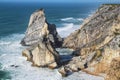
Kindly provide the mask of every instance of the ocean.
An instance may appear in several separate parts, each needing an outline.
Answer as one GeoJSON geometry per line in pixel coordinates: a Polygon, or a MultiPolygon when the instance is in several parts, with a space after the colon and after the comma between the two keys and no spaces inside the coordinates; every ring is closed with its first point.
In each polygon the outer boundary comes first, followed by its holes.
{"type": "MultiPolygon", "coordinates": [[[[85,18],[89,17],[92,13],[94,13],[96,9],[100,6],[100,3],[57,3],[0,3],[0,80],[97,80],[93,78],[97,77],[95,76],[88,75],[82,72],[78,72],[71,75],[67,77],[62,78],[61,74],[59,73],[58,73],[57,69],[53,70],[51,70],[47,68],[42,68],[32,67],[30,62],[26,61],[26,57],[22,57],[21,53],[24,48],[24,47],[20,45],[20,42],[21,40],[24,36],[25,31],[26,31],[29,20],[31,14],[38,9],[43,8],[44,8],[46,14],[46,18],[49,23],[56,24],[56,27],[58,32],[61,37],[65,37],[77,29],[79,29],[81,25],[85,18]]],[[[66,49],[57,50],[61,53],[59,54],[71,54],[70,52],[65,50],[66,49]]]]}

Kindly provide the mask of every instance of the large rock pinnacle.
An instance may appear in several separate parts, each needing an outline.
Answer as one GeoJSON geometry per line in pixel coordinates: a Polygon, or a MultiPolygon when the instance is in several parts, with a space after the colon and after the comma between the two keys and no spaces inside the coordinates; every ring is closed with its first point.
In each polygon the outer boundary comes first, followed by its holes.
{"type": "Polygon", "coordinates": [[[56,30],[56,26],[53,24],[49,24],[46,19],[45,14],[43,9],[41,9],[35,12],[31,15],[27,30],[26,29],[25,37],[22,39],[21,44],[25,46],[28,46],[28,48],[24,50],[22,54],[28,58],[26,59],[30,61],[34,64],[33,65],[41,67],[49,67],[54,68],[58,66],[59,62],[59,55],[57,51],[54,49],[57,47],[61,47],[62,43],[62,39],[58,34],[56,30]]]}

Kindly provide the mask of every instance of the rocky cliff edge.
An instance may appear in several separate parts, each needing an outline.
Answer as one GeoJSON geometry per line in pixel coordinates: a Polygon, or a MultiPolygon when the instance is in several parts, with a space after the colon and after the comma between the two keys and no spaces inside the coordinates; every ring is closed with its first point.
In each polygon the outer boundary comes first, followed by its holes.
{"type": "MultiPolygon", "coordinates": [[[[80,27],[80,29],[72,33],[66,38],[65,39],[63,43],[63,47],[71,48],[74,50],[73,55],[75,55],[71,61],[65,66],[69,71],[79,71],[79,70],[87,68],[87,70],[94,73],[94,74],[105,73],[109,67],[111,63],[114,58],[119,57],[120,59],[120,5],[118,4],[104,4],[90,17],[86,19],[80,27]]],[[[118,77],[117,79],[113,79],[115,80],[119,80],[118,77]]]]}

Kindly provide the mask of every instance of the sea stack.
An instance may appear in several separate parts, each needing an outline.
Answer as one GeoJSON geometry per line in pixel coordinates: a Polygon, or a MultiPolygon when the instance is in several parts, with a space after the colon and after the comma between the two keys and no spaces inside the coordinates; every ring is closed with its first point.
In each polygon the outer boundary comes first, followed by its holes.
{"type": "Polygon", "coordinates": [[[26,49],[22,52],[23,56],[26,56],[28,60],[32,62],[34,66],[43,67],[49,67],[54,68],[58,66],[59,62],[59,55],[57,51],[55,49],[56,47],[60,47],[62,43],[62,39],[58,34],[56,30],[56,26],[53,24],[49,24],[46,19],[45,14],[43,9],[41,9],[36,11],[31,15],[27,30],[26,31],[25,36],[22,40],[21,43],[23,46],[27,46],[27,49],[26,49]]]}

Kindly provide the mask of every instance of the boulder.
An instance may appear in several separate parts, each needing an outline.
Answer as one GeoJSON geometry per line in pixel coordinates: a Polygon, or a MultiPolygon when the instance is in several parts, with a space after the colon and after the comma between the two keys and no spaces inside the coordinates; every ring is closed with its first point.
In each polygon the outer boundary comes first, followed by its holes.
{"type": "Polygon", "coordinates": [[[51,45],[48,41],[48,43],[41,42],[43,43],[40,43],[34,48],[33,49],[31,52],[32,52],[32,57],[33,55],[32,59],[33,65],[40,67],[47,67],[45,66],[49,67],[53,67],[53,68],[57,67],[57,63],[59,63],[59,55],[51,45]]]}

